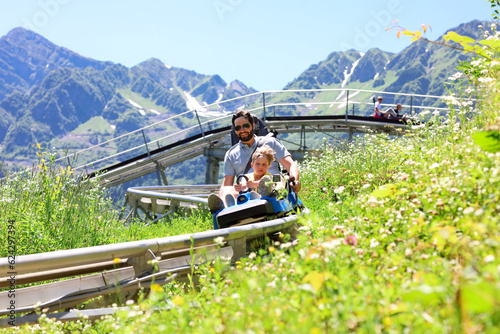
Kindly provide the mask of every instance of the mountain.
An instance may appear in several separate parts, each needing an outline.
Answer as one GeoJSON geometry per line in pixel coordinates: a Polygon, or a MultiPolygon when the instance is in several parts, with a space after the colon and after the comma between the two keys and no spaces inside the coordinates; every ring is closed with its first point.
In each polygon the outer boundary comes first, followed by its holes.
{"type": "Polygon", "coordinates": [[[34,86],[41,83],[49,73],[60,68],[78,68],[83,69],[90,67],[98,70],[102,70],[112,63],[108,62],[103,62],[84,57],[65,48],[57,46],[47,40],[41,36],[31,31],[21,28],[15,28],[0,39],[0,101],[15,91],[26,93],[34,86]]]}
{"type": "MultiPolygon", "coordinates": [[[[203,110],[208,104],[257,92],[238,80],[227,83],[218,75],[206,75],[168,65],[155,58],[151,58],[130,68],[119,64],[91,59],[54,44],[34,32],[21,28],[17,28],[0,38],[0,160],[17,164],[31,164],[35,157],[36,143],[49,147],[80,149],[110,139],[191,109],[203,110]]],[[[280,114],[344,113],[348,90],[357,89],[439,96],[446,94],[444,82],[455,73],[458,63],[471,58],[466,54],[438,45],[416,41],[397,54],[373,48],[364,53],[354,50],[343,52],[333,52],[324,60],[312,65],[287,85],[284,89],[307,89],[334,88],[338,91],[285,94],[267,99],[265,103],[312,101],[330,102],[317,107],[290,107],[280,114]]],[[[356,114],[371,114],[373,92],[354,92],[349,95],[349,102],[356,102],[356,114]]],[[[480,40],[478,25],[486,26],[487,22],[471,21],[450,30],[480,40]]],[[[401,95],[395,97],[388,94],[383,98],[385,103],[417,104],[426,98],[401,95]]],[[[182,118],[165,125],[165,131],[172,131],[181,126],[195,124],[193,119],[182,118]]],[[[250,99],[225,105],[228,111],[252,103],[250,99]]],[[[124,140],[117,143],[118,147],[129,147],[134,143],[124,140]]],[[[138,135],[134,140],[143,140],[138,135]]]]}
{"type": "Polygon", "coordinates": [[[167,65],[153,57],[131,68],[118,64],[93,60],[56,45],[34,32],[21,28],[15,28],[0,39],[0,159],[10,161],[29,163],[35,155],[34,143],[39,143],[51,147],[85,147],[100,140],[106,140],[192,108],[231,98],[257,92],[238,81],[227,83],[218,75],[204,75],[188,70],[167,65]]]}
{"type": "MultiPolygon", "coordinates": [[[[428,43],[424,41],[416,41],[397,54],[382,51],[378,49],[371,49],[364,53],[354,50],[349,50],[345,52],[333,52],[325,60],[312,65],[295,79],[286,85],[285,89],[310,89],[329,88],[346,89],[329,98],[338,103],[336,114],[345,112],[345,105],[339,102],[345,101],[345,92],[350,89],[361,89],[411,94],[432,95],[440,96],[448,94],[444,83],[448,77],[457,72],[457,67],[461,61],[471,60],[471,56],[444,46],[428,43]]],[[[486,26],[486,22],[475,20],[464,24],[450,30],[475,39],[482,39],[477,25],[486,26]]],[[[372,110],[372,103],[373,93],[360,93],[355,96],[350,95],[350,101],[365,103],[358,106],[357,114],[362,113],[370,114],[372,110]]],[[[391,104],[398,102],[409,105],[411,97],[386,95],[383,102],[391,104]]],[[[327,93],[316,93],[312,92],[304,96],[310,100],[324,100],[327,93]]],[[[412,103],[427,102],[434,103],[420,97],[413,97],[412,103]]],[[[315,110],[301,111],[317,113],[324,111],[324,107],[315,110]]],[[[444,41],[442,37],[437,41],[444,41]]]]}

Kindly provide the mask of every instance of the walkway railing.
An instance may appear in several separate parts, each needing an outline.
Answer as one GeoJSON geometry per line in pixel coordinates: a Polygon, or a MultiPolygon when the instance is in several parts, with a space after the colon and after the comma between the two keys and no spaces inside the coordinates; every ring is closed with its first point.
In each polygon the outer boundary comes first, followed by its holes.
{"type": "Polygon", "coordinates": [[[409,94],[367,90],[339,89],[281,90],[259,92],[202,106],[177,115],[167,117],[163,120],[125,134],[105,140],[98,144],[84,149],[78,150],[70,148],[68,154],[58,159],[61,164],[69,164],[76,170],[91,172],[112,164],[143,154],[149,154],[152,150],[172,144],[199,133],[201,140],[208,140],[206,136],[211,130],[231,126],[231,116],[236,110],[244,108],[265,119],[270,116],[331,115],[344,115],[367,116],[373,114],[373,100],[375,96],[380,95],[384,96],[384,100],[391,102],[382,106],[389,107],[400,101],[403,105],[403,112],[408,114],[417,115],[427,109],[445,114],[448,110],[442,97],[429,95],[409,94]]]}

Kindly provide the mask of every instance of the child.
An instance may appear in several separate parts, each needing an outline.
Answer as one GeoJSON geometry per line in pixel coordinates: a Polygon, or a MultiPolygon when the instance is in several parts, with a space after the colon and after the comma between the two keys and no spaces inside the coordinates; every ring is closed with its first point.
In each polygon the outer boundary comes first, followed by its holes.
{"type": "Polygon", "coordinates": [[[274,154],[275,154],[274,150],[266,145],[261,146],[263,147],[258,147],[253,154],[251,165],[255,172],[244,175],[248,178],[247,184],[235,184],[233,188],[223,196],[224,202],[215,194],[211,194],[209,197],[209,208],[213,212],[235,205],[235,199],[241,190],[246,190],[247,186],[250,190],[250,199],[255,199],[268,196],[273,192],[273,188],[272,175],[268,172],[271,162],[275,160],[274,154]]]}
{"type": "Polygon", "coordinates": [[[249,178],[245,187],[245,185],[236,184],[234,187],[237,192],[244,190],[247,186],[252,191],[256,191],[263,197],[267,196],[271,193],[272,189],[272,180],[271,182],[272,175],[268,171],[270,167],[271,162],[275,160],[274,156],[274,152],[268,145],[264,145],[256,149],[252,156],[252,160],[251,165],[254,171],[255,172],[244,175],[249,178]]]}

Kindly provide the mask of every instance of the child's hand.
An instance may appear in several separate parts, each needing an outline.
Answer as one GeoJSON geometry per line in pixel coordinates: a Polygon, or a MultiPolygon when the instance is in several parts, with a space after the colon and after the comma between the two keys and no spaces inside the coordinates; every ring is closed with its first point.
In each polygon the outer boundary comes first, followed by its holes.
{"type": "Polygon", "coordinates": [[[257,181],[253,181],[249,180],[247,183],[247,186],[250,188],[257,188],[259,186],[259,182],[257,181]]]}

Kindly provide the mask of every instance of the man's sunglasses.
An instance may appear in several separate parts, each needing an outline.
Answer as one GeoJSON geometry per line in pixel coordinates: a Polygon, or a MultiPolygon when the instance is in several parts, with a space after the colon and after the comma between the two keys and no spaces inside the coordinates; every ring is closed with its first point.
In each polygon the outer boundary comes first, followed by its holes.
{"type": "Polygon", "coordinates": [[[244,129],[248,129],[247,130],[251,128],[251,124],[250,123],[246,123],[242,125],[242,126],[238,125],[234,127],[235,131],[240,131],[243,126],[243,130],[244,129]]]}

